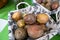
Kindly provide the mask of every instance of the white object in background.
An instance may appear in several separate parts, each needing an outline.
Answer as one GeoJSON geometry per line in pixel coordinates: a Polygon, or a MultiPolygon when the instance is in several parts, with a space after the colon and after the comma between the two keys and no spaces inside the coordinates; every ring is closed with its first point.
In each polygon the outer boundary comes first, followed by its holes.
{"type": "Polygon", "coordinates": [[[9,40],[15,40],[12,30],[11,26],[8,27],[9,32],[8,37],[9,35],[9,40]]]}
{"type": "Polygon", "coordinates": [[[1,19],[0,20],[0,32],[5,28],[7,24],[7,20],[1,19]]]}

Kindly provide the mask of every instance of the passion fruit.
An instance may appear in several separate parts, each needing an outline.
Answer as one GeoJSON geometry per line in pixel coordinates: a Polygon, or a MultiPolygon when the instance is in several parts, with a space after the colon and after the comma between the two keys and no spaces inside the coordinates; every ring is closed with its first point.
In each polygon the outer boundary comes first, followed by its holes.
{"type": "Polygon", "coordinates": [[[15,38],[18,40],[23,40],[26,36],[26,31],[22,28],[18,28],[17,30],[16,28],[15,34],[15,38]]]}
{"type": "Polygon", "coordinates": [[[26,24],[34,24],[36,22],[36,18],[34,14],[28,14],[23,17],[25,18],[23,18],[26,24]]]}
{"type": "Polygon", "coordinates": [[[44,24],[48,22],[49,18],[47,14],[41,13],[42,14],[37,14],[37,22],[42,23],[44,24]]]}
{"type": "Polygon", "coordinates": [[[12,14],[12,19],[15,21],[17,21],[21,19],[21,12],[17,11],[18,12],[14,12],[13,16],[12,14]]]}
{"type": "Polygon", "coordinates": [[[27,34],[28,32],[29,37],[33,38],[37,38],[41,37],[44,33],[44,32],[40,27],[40,25],[30,25],[27,29],[27,34]]]}
{"type": "Polygon", "coordinates": [[[53,3],[52,1],[51,8],[53,10],[54,10],[58,8],[59,6],[59,2],[58,1],[54,1],[53,3]]]}
{"type": "Polygon", "coordinates": [[[20,28],[25,26],[25,23],[23,19],[22,19],[18,21],[17,22],[18,27],[20,27],[20,28]]]}

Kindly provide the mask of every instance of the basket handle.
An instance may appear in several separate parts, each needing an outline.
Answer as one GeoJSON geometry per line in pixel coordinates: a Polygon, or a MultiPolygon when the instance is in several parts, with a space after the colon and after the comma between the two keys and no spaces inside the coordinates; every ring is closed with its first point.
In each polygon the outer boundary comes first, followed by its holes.
{"type": "Polygon", "coordinates": [[[16,7],[17,11],[19,9],[18,6],[22,4],[26,4],[27,6],[31,6],[26,2],[21,2],[17,4],[16,7]]]}

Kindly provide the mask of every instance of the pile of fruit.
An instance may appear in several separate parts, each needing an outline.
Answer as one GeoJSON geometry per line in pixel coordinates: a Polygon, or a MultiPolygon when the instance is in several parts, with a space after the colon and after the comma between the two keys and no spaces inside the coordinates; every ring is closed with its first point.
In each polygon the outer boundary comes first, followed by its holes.
{"type": "Polygon", "coordinates": [[[24,14],[19,11],[17,11],[13,13],[11,17],[13,21],[15,21],[17,25],[17,29],[15,30],[14,35],[16,39],[17,40],[23,40],[28,37],[35,39],[39,38],[43,36],[45,32],[47,32],[48,29],[45,24],[49,21],[49,19],[48,15],[44,13],[40,13],[36,15],[34,14],[24,14]]]}
{"type": "Polygon", "coordinates": [[[58,8],[59,6],[59,2],[56,0],[57,1],[45,0],[36,0],[36,2],[40,4],[46,8],[50,10],[54,10],[58,8]]]}

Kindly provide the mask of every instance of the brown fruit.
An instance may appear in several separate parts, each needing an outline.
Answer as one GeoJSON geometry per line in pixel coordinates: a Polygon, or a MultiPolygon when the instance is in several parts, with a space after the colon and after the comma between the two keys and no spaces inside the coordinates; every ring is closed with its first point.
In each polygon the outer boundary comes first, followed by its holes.
{"type": "Polygon", "coordinates": [[[26,24],[34,24],[36,22],[36,18],[34,14],[28,14],[23,17],[25,18],[23,18],[26,24]]]}
{"type": "Polygon", "coordinates": [[[59,7],[59,3],[56,1],[54,1],[51,5],[52,10],[54,10],[58,8],[59,7]]]}
{"type": "Polygon", "coordinates": [[[12,19],[15,21],[19,21],[17,20],[21,19],[21,13],[17,11],[18,12],[14,12],[13,16],[12,14],[12,19]]]}
{"type": "Polygon", "coordinates": [[[40,27],[40,25],[31,25],[27,28],[27,32],[29,36],[29,37],[34,38],[38,38],[42,36],[44,32],[40,27]]]}
{"type": "Polygon", "coordinates": [[[47,14],[42,13],[37,15],[37,20],[39,23],[43,23],[44,24],[48,22],[49,18],[47,14]]]}
{"type": "Polygon", "coordinates": [[[0,0],[0,8],[4,6],[7,2],[7,0],[0,0]]]}
{"type": "Polygon", "coordinates": [[[15,33],[15,37],[17,40],[21,40],[25,38],[26,36],[26,31],[24,29],[20,28],[19,28],[17,29],[16,29],[15,33]]]}
{"type": "Polygon", "coordinates": [[[24,20],[19,20],[17,23],[18,27],[24,27],[25,25],[25,24],[24,20]]]}

